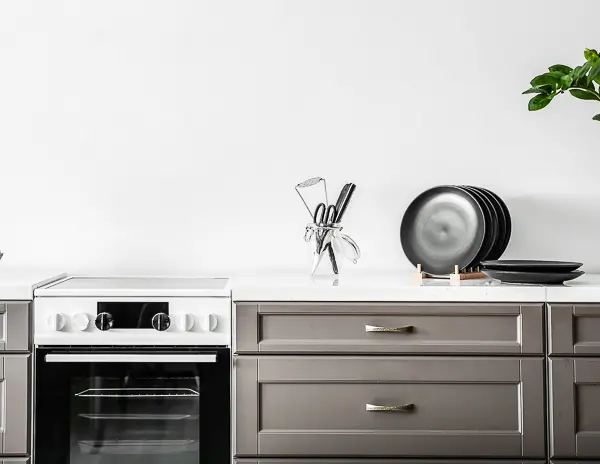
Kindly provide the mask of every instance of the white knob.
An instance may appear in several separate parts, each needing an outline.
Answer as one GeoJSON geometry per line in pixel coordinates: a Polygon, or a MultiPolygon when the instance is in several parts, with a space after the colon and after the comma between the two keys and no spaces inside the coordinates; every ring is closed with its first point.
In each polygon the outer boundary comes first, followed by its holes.
{"type": "Polygon", "coordinates": [[[56,331],[61,331],[64,327],[66,323],[66,315],[59,313],[55,313],[57,314],[52,314],[47,318],[46,323],[47,327],[51,330],[56,331]]]}
{"type": "Polygon", "coordinates": [[[83,331],[87,330],[90,324],[91,320],[90,316],[88,314],[82,313],[76,313],[72,318],[72,325],[74,329],[79,331],[83,331]]]}
{"type": "Polygon", "coordinates": [[[218,323],[217,316],[213,314],[207,314],[205,315],[200,317],[200,326],[203,331],[207,332],[214,331],[216,328],[218,323]]]}
{"type": "Polygon", "coordinates": [[[194,318],[192,314],[183,313],[185,314],[180,314],[176,316],[175,321],[176,327],[181,331],[189,331],[193,328],[194,324],[194,318]]]}

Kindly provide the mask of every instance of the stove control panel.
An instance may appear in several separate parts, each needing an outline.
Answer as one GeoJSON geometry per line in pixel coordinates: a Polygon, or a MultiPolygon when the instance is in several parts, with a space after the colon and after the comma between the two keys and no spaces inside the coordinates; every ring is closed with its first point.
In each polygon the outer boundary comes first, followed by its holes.
{"type": "Polygon", "coordinates": [[[39,297],[34,300],[35,316],[34,344],[39,345],[160,345],[230,346],[231,337],[231,302],[229,298],[215,297],[141,298],[133,297],[116,298],[51,297],[39,297]]]}

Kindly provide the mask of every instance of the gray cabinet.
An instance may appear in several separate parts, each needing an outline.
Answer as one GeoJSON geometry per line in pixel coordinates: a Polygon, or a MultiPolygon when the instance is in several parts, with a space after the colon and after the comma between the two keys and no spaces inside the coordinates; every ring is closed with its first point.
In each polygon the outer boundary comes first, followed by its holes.
{"type": "MultiPolygon", "coordinates": [[[[263,458],[259,459],[238,459],[234,460],[234,464],[465,464],[465,460],[443,459],[386,459],[382,461],[381,459],[315,459],[276,459],[263,458]]],[[[469,460],[466,464],[545,464],[546,460],[476,460],[469,460]]]]}
{"type": "Polygon", "coordinates": [[[235,377],[235,406],[236,456],[285,456],[446,457],[545,457],[543,359],[530,358],[355,356],[273,356],[239,356],[234,359],[235,377]]]}
{"type": "Polygon", "coordinates": [[[0,351],[22,351],[26,352],[30,350],[30,342],[29,321],[30,315],[28,302],[0,302],[0,351]]]}
{"type": "Polygon", "coordinates": [[[30,368],[30,355],[12,355],[8,356],[0,356],[0,454],[27,454],[29,450],[29,412],[28,383],[30,368]]]}
{"type": "Polygon", "coordinates": [[[549,370],[550,383],[549,387],[551,415],[550,420],[551,456],[561,458],[593,458],[600,459],[600,358],[560,358],[556,357],[550,359],[549,370]]]}
{"type": "Polygon", "coordinates": [[[549,304],[548,309],[549,333],[548,331],[549,355],[595,355],[600,356],[600,305],[596,304],[549,304]]]}
{"type": "Polygon", "coordinates": [[[0,457],[0,464],[29,464],[31,459],[27,458],[7,458],[3,460],[0,457]]]}
{"type": "Polygon", "coordinates": [[[236,353],[277,353],[281,354],[320,353],[443,354],[479,354],[510,355],[534,354],[543,355],[543,304],[469,304],[368,303],[237,303],[235,307],[234,349],[236,353]]]}

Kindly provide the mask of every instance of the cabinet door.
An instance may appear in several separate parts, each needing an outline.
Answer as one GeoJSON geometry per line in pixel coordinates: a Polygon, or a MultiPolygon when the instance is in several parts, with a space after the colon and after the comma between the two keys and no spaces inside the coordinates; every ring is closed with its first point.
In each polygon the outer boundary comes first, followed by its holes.
{"type": "Polygon", "coordinates": [[[29,302],[10,302],[8,303],[0,303],[0,351],[29,351],[30,347],[29,314],[29,302]]]}
{"type": "Polygon", "coordinates": [[[0,457],[0,464],[29,464],[31,459],[27,458],[5,458],[3,461],[0,457]]]}
{"type": "MultiPolygon", "coordinates": [[[[465,464],[465,460],[445,459],[387,459],[382,461],[381,459],[341,459],[337,458],[329,459],[295,459],[251,458],[249,459],[235,459],[234,464],[465,464]]],[[[546,464],[546,460],[479,460],[469,460],[466,464],[546,464]]]]}
{"type": "Polygon", "coordinates": [[[493,358],[380,357],[280,356],[245,357],[234,358],[235,380],[235,454],[239,457],[257,455],[263,456],[390,457],[460,457],[536,458],[545,456],[543,359],[493,358]]]}
{"type": "Polygon", "coordinates": [[[558,356],[585,355],[600,355],[600,304],[550,304],[548,308],[549,330],[549,354],[558,356]]]}
{"type": "Polygon", "coordinates": [[[460,303],[455,304],[405,303],[235,303],[235,316],[234,349],[236,353],[294,354],[335,353],[362,354],[487,354],[504,355],[543,354],[543,305],[460,303]]]}
{"type": "Polygon", "coordinates": [[[557,458],[591,458],[600,459],[600,358],[550,358],[550,399],[551,415],[550,419],[551,445],[551,456],[557,458]]]}
{"type": "Polygon", "coordinates": [[[29,355],[7,355],[0,358],[0,415],[1,421],[0,454],[27,454],[29,450],[29,397],[28,393],[29,355]]]}

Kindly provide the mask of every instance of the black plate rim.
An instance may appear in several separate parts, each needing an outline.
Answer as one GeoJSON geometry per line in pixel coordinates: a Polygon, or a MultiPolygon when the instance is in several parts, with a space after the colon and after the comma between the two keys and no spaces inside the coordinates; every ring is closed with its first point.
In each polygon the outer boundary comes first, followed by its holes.
{"type": "Polygon", "coordinates": [[[507,229],[506,216],[501,204],[496,197],[489,193],[486,189],[479,187],[473,187],[486,197],[492,206],[495,212],[497,221],[497,234],[496,241],[489,254],[483,261],[493,259],[499,259],[504,251],[502,248],[506,237],[507,229]]]}
{"type": "Polygon", "coordinates": [[[498,258],[505,252],[510,242],[512,231],[512,221],[510,211],[504,201],[499,195],[492,191],[482,187],[478,187],[482,190],[488,193],[495,198],[500,205],[504,213],[505,219],[506,228],[506,232],[503,243],[500,248],[500,254],[498,258]]]}
{"type": "Polygon", "coordinates": [[[484,269],[482,272],[491,278],[502,282],[509,283],[543,284],[555,284],[562,283],[573,280],[585,274],[585,271],[555,272],[531,272],[509,271],[501,271],[488,269],[484,269]],[[514,277],[510,280],[504,279],[501,277],[514,277]],[[528,275],[533,280],[527,280],[528,275]]]}
{"type": "Polygon", "coordinates": [[[477,187],[465,185],[462,185],[458,188],[463,188],[475,194],[477,200],[484,211],[487,211],[488,215],[485,217],[486,225],[485,238],[484,242],[477,257],[469,265],[469,267],[479,266],[482,261],[486,260],[496,243],[498,236],[498,218],[491,202],[477,187]]]}
{"type": "Polygon", "coordinates": [[[576,262],[552,260],[524,260],[511,259],[507,260],[492,260],[482,261],[481,265],[485,269],[503,271],[530,272],[568,272],[577,270],[584,264],[580,262],[576,262]]]}
{"type": "MultiPolygon", "coordinates": [[[[407,219],[409,211],[418,204],[418,200],[427,195],[431,195],[436,190],[446,191],[451,190],[456,190],[469,197],[478,214],[479,219],[483,229],[479,243],[474,246],[478,252],[481,248],[485,235],[485,218],[481,207],[472,194],[454,185],[440,185],[438,186],[432,187],[422,192],[416,197],[411,202],[406,209],[403,216],[400,227],[400,237],[401,245],[405,255],[411,264],[416,267],[418,263],[423,265],[423,271],[428,272],[424,263],[420,263],[411,252],[413,249],[407,246],[405,237],[408,228],[407,219]]],[[[469,256],[469,262],[464,263],[455,263],[463,268],[468,266],[477,253],[473,253],[473,256],[469,256]]],[[[454,269],[448,269],[447,274],[453,273],[454,269]]]]}

